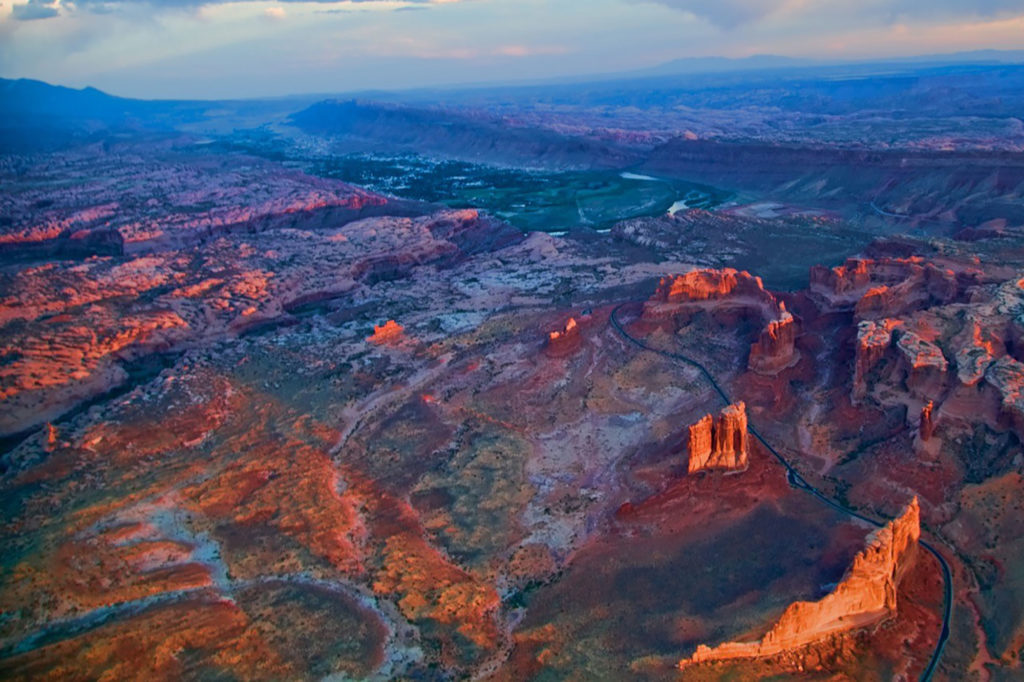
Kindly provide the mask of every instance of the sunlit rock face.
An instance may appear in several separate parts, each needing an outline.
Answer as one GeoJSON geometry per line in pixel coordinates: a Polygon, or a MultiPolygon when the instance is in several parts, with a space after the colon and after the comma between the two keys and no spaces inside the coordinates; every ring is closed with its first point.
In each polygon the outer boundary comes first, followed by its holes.
{"type": "Polygon", "coordinates": [[[404,335],[404,327],[393,320],[389,320],[382,325],[374,325],[374,333],[366,340],[372,343],[380,345],[396,345],[401,341],[404,335]]]}
{"type": "Polygon", "coordinates": [[[553,357],[562,357],[573,353],[578,350],[582,342],[582,335],[580,327],[575,318],[569,318],[564,327],[560,330],[553,331],[549,333],[545,349],[546,353],[553,357]]]}
{"type": "Polygon", "coordinates": [[[678,303],[721,300],[729,297],[746,298],[767,303],[774,303],[774,298],[764,288],[761,279],[752,275],[749,272],[727,268],[719,270],[712,269],[694,270],[685,274],[662,280],[652,300],[668,303],[678,303]]]}
{"type": "Polygon", "coordinates": [[[860,319],[873,319],[896,316],[923,307],[952,303],[965,293],[966,289],[983,281],[982,273],[976,267],[960,264],[955,270],[917,257],[905,258],[882,257],[875,259],[850,259],[843,265],[832,268],[814,266],[810,273],[810,291],[833,308],[853,308],[860,319]]]}
{"type": "Polygon", "coordinates": [[[762,281],[748,272],[726,268],[696,270],[671,278],[662,279],[653,297],[645,305],[644,314],[647,319],[656,320],[703,311],[726,325],[738,326],[745,321],[759,325],[761,330],[751,342],[747,363],[750,370],[763,375],[774,375],[794,365],[800,358],[796,345],[798,330],[797,320],[786,308],[785,303],[764,288],[762,281]]]}
{"type": "Polygon", "coordinates": [[[838,633],[876,624],[894,616],[898,609],[897,592],[900,582],[914,564],[920,532],[920,511],[916,497],[898,517],[868,537],[867,546],[856,556],[844,577],[830,594],[816,602],[797,602],[790,605],[779,619],[758,642],[727,642],[714,647],[700,645],[691,657],[680,661],[680,669],[695,664],[734,659],[768,657],[795,650],[838,633]]]}
{"type": "MultiPolygon", "coordinates": [[[[265,223],[210,239],[194,252],[159,242],[148,245],[144,253],[117,257],[97,256],[68,264],[46,263],[0,273],[0,323],[6,323],[4,361],[0,366],[0,394],[7,408],[0,413],[0,436],[11,435],[58,417],[83,402],[130,384],[133,362],[159,355],[167,357],[199,344],[295,323],[304,308],[343,297],[363,285],[407,277],[413,268],[427,264],[449,266],[470,254],[517,242],[519,233],[473,210],[442,211],[422,217],[382,216],[351,220],[357,216],[337,217],[322,228],[317,220],[331,221],[318,213],[335,205],[329,201],[326,208],[317,204],[300,210],[315,225],[265,223]]],[[[387,324],[377,342],[394,345],[402,336],[387,324]]],[[[197,239],[202,227],[180,225],[175,228],[197,239]]],[[[290,183],[280,188],[272,184],[263,192],[290,191],[290,183]]],[[[384,199],[370,194],[370,204],[384,206],[384,199]]],[[[352,198],[368,193],[352,187],[352,198]]],[[[280,198],[289,211],[299,208],[280,198]]],[[[226,202],[234,195],[229,193],[219,200],[226,202]]]]}
{"type": "MultiPolygon", "coordinates": [[[[851,400],[856,404],[906,407],[909,415],[920,414],[920,420],[908,415],[908,422],[919,426],[920,443],[928,442],[936,433],[936,417],[941,413],[944,424],[984,424],[998,432],[1010,428],[1020,436],[1023,423],[1016,415],[1014,396],[1023,375],[1013,349],[1017,348],[1018,321],[1024,313],[1024,291],[1016,280],[1004,281],[999,268],[987,274],[954,264],[944,267],[916,259],[901,259],[866,268],[868,273],[884,272],[889,284],[881,288],[866,288],[852,310],[857,329],[855,340],[851,400]],[[885,302],[880,305],[861,305],[868,299],[885,302]]],[[[835,310],[836,298],[816,298],[825,310],[835,310]]],[[[852,270],[849,264],[835,270],[852,270]]]]}
{"type": "Polygon", "coordinates": [[[688,443],[688,470],[690,474],[705,470],[743,471],[747,468],[749,461],[749,451],[746,406],[741,402],[723,408],[717,417],[708,414],[689,428],[688,443]]]}
{"type": "Polygon", "coordinates": [[[748,366],[752,371],[762,374],[776,374],[780,371],[792,365],[799,357],[795,347],[795,341],[797,334],[797,325],[793,315],[782,306],[778,319],[770,320],[761,333],[757,341],[752,344],[748,360],[748,366]]]}

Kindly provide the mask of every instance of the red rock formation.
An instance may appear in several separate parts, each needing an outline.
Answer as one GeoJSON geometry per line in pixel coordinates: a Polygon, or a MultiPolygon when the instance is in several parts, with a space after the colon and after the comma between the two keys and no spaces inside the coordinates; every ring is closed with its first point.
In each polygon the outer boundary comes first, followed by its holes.
{"type": "Polygon", "coordinates": [[[987,369],[997,358],[1005,354],[1005,346],[1000,340],[996,338],[991,329],[984,329],[977,319],[972,319],[969,325],[956,341],[960,347],[955,354],[955,361],[958,381],[966,386],[975,386],[983,377],[987,369]]]}
{"type": "Polygon", "coordinates": [[[816,602],[796,602],[790,605],[779,619],[761,640],[750,642],[727,642],[713,648],[701,644],[692,656],[679,662],[680,668],[699,663],[747,658],[769,657],[800,648],[839,633],[874,625],[894,616],[897,610],[897,589],[901,580],[913,563],[920,534],[919,506],[916,496],[900,516],[868,537],[867,546],[855,557],[852,565],[833,592],[816,602]]]}
{"type": "Polygon", "coordinates": [[[571,317],[567,322],[562,330],[550,332],[547,341],[546,352],[550,355],[556,357],[562,357],[570,354],[574,352],[580,347],[582,338],[580,328],[575,319],[571,317]]]}
{"type": "Polygon", "coordinates": [[[373,334],[366,339],[370,342],[381,345],[394,345],[400,342],[404,335],[404,327],[393,320],[389,320],[383,325],[375,325],[373,334]]]}
{"type": "Polygon", "coordinates": [[[921,441],[927,442],[932,436],[934,432],[933,414],[934,406],[934,402],[930,401],[922,407],[919,428],[919,433],[921,441]]]}
{"type": "Polygon", "coordinates": [[[908,258],[850,259],[842,266],[831,268],[815,266],[810,271],[810,290],[832,308],[854,308],[858,317],[865,319],[893,317],[934,304],[952,303],[967,286],[977,283],[976,273],[964,270],[958,273],[951,269],[937,266],[917,257],[908,258]]]}
{"type": "Polygon", "coordinates": [[[51,452],[57,444],[58,432],[56,428],[53,424],[48,422],[46,425],[46,442],[44,448],[47,452],[51,452]]]}
{"type": "Polygon", "coordinates": [[[878,363],[892,345],[893,339],[893,330],[903,323],[898,320],[883,320],[879,322],[865,321],[860,323],[858,329],[853,388],[853,396],[855,400],[863,398],[867,391],[867,383],[866,378],[869,373],[878,363]]]}
{"type": "Polygon", "coordinates": [[[745,271],[740,272],[730,268],[720,270],[712,269],[695,270],[672,278],[663,278],[653,298],[659,302],[674,303],[695,301],[718,300],[732,296],[748,296],[760,300],[775,300],[764,288],[761,279],[745,271]]]}
{"type": "Polygon", "coordinates": [[[781,312],[780,319],[769,321],[756,342],[752,345],[748,360],[748,367],[753,371],[763,374],[774,374],[793,364],[797,357],[795,348],[796,324],[792,314],[785,310],[784,304],[780,304],[781,312]]]}
{"type": "Polygon", "coordinates": [[[742,471],[747,469],[749,452],[746,409],[743,401],[723,408],[717,420],[709,414],[690,427],[688,443],[689,457],[688,470],[691,474],[700,470],[721,469],[732,471],[742,471]]]}
{"type": "Polygon", "coordinates": [[[927,330],[911,331],[904,326],[899,330],[896,345],[907,373],[907,386],[911,392],[921,396],[936,395],[940,393],[945,382],[949,365],[940,347],[927,338],[927,330]]]}
{"type": "Polygon", "coordinates": [[[844,265],[832,268],[824,266],[813,266],[810,271],[810,286],[811,290],[833,297],[846,297],[854,292],[858,292],[868,287],[871,281],[867,261],[860,259],[850,258],[844,265]]]}
{"type": "Polygon", "coordinates": [[[1001,408],[1003,415],[1010,423],[1018,435],[1024,437],[1024,364],[1006,355],[991,365],[986,372],[985,381],[996,389],[1001,400],[1001,408]]]}

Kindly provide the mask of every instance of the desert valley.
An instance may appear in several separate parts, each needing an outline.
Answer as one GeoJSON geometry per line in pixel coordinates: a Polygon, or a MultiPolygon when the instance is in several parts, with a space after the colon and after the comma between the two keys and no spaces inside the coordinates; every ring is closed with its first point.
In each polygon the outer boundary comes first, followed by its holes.
{"type": "Polygon", "coordinates": [[[5,679],[971,680],[1001,682],[1024,676],[1024,66],[986,64],[672,76],[302,101],[141,101],[23,80],[0,80],[0,671],[5,679]]]}

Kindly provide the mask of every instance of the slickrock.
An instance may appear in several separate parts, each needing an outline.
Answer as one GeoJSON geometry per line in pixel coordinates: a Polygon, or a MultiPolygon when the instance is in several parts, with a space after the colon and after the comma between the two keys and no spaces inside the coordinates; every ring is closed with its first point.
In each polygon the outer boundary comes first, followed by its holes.
{"type": "Polygon", "coordinates": [[[785,310],[784,304],[780,304],[782,312],[778,319],[769,321],[756,342],[751,347],[748,363],[749,369],[762,374],[774,374],[792,365],[797,358],[797,353],[795,347],[795,340],[797,332],[795,319],[792,314],[785,310]]]}
{"type": "Polygon", "coordinates": [[[562,330],[550,332],[548,336],[547,344],[545,349],[548,354],[554,357],[562,357],[570,354],[574,352],[580,347],[582,338],[580,328],[574,317],[570,318],[567,322],[562,330]]]}
{"type": "Polygon", "coordinates": [[[738,659],[768,657],[797,649],[839,633],[875,625],[894,616],[898,610],[897,591],[901,580],[913,564],[920,535],[920,511],[916,496],[898,518],[869,535],[866,547],[855,557],[851,566],[833,592],[816,602],[796,602],[791,604],[761,640],[749,642],[727,642],[714,647],[699,645],[693,655],[679,662],[679,669],[695,664],[738,659]]]}
{"type": "Polygon", "coordinates": [[[746,409],[743,401],[723,408],[716,420],[710,413],[690,427],[688,444],[689,456],[688,470],[690,474],[704,470],[744,471],[747,467],[749,462],[749,450],[746,409]]]}
{"type": "Polygon", "coordinates": [[[23,254],[79,257],[95,253],[108,254],[182,246],[222,234],[289,228],[314,229],[332,227],[367,216],[423,214],[423,207],[411,202],[386,197],[339,181],[312,176],[252,157],[189,156],[171,152],[143,155],[128,153],[88,154],[78,150],[44,157],[34,162],[29,173],[40,178],[56,177],[75,180],[62,192],[53,192],[49,183],[39,183],[39,188],[12,195],[7,213],[13,220],[0,230],[0,253],[17,256],[23,254]],[[35,208],[41,199],[47,204],[43,209],[35,208]]]}
{"type": "Polygon", "coordinates": [[[384,325],[374,325],[374,333],[366,339],[368,341],[380,345],[394,345],[400,342],[404,336],[404,327],[393,320],[388,320],[384,325]]]}

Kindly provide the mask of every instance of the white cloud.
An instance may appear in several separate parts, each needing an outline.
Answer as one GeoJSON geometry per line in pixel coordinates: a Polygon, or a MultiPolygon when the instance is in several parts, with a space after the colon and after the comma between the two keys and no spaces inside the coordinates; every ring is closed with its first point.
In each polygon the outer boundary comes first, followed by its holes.
{"type": "Polygon", "coordinates": [[[846,18],[852,18],[857,22],[886,24],[910,18],[924,20],[996,17],[1024,13],[1024,0],[858,0],[854,3],[847,0],[631,0],[632,2],[658,4],[688,13],[722,28],[733,29],[746,24],[756,23],[776,15],[791,20],[813,18],[820,23],[821,30],[842,29],[846,18]]]}

